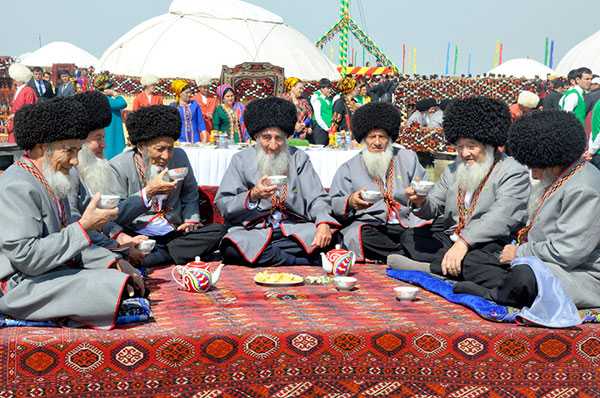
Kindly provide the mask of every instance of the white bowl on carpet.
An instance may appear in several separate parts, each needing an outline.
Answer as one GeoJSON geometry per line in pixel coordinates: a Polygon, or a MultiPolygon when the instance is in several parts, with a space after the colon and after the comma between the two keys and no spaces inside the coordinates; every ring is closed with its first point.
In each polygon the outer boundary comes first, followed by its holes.
{"type": "Polygon", "coordinates": [[[357,280],[355,277],[343,276],[337,276],[333,278],[333,281],[336,287],[341,290],[352,290],[355,286],[357,284],[357,280]]]}
{"type": "Polygon", "coordinates": [[[419,288],[412,286],[399,286],[394,288],[394,291],[397,299],[400,300],[412,301],[415,300],[419,288]]]}

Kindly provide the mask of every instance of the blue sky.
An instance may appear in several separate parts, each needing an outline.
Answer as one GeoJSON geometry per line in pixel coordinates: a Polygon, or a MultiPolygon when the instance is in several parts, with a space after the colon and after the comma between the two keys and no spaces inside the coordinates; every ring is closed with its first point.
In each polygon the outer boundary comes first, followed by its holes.
{"type": "MultiPolygon", "coordinates": [[[[555,40],[556,64],[571,47],[600,29],[600,0],[582,0],[573,3],[556,0],[439,0],[419,1],[393,0],[352,0],[351,13],[356,21],[397,64],[402,64],[402,43],[417,50],[417,72],[422,73],[441,73],[444,68],[446,47],[449,41],[459,45],[458,73],[467,73],[468,53],[472,55],[471,72],[476,73],[486,72],[492,65],[496,40],[502,40],[504,47],[504,59],[527,57],[543,62],[545,36],[555,40]],[[577,15],[569,16],[569,11],[574,11],[577,15]]],[[[16,55],[39,48],[40,36],[42,44],[58,40],[71,42],[99,57],[111,43],[135,25],[151,17],[167,12],[171,0],[53,0],[5,0],[3,4],[3,21],[0,25],[0,55],[16,55]]],[[[287,24],[302,32],[313,41],[333,25],[338,15],[338,0],[246,0],[282,16],[287,24]]],[[[356,48],[357,63],[362,63],[362,50],[356,48]]]]}

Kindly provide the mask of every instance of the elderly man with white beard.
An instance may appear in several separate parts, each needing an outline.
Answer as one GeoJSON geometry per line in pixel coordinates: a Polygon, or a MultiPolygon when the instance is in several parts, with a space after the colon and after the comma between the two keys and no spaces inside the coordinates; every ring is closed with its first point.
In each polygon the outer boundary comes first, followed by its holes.
{"type": "Polygon", "coordinates": [[[559,111],[533,112],[521,118],[511,127],[507,145],[515,159],[530,168],[534,179],[538,181],[529,200],[529,222],[519,233],[517,243],[505,246],[500,257],[500,262],[513,264],[496,288],[490,289],[480,284],[463,282],[454,287],[460,292],[480,295],[504,305],[516,307],[531,307],[537,298],[541,303],[548,293],[558,295],[546,278],[541,277],[545,267],[559,283],[567,297],[580,309],[600,307],[600,172],[593,165],[582,158],[586,147],[586,135],[581,124],[573,114],[559,111]],[[531,261],[532,256],[542,262],[540,269],[531,261]]]}
{"type": "MultiPolygon", "coordinates": [[[[498,151],[497,147],[504,146],[511,121],[509,110],[504,103],[486,97],[474,97],[456,101],[447,109],[444,119],[444,131],[448,142],[456,146],[458,157],[457,161],[449,165],[427,196],[418,196],[413,188],[407,188],[406,193],[413,205],[415,215],[424,218],[442,217],[445,230],[434,232],[425,228],[416,228],[402,235],[403,248],[413,260],[431,262],[424,270],[456,279],[476,282],[490,288],[497,287],[506,271],[507,265],[500,264],[498,257],[503,247],[511,241],[526,219],[527,200],[530,190],[529,174],[526,168],[507,155],[498,151]]],[[[402,259],[391,255],[388,261],[392,267],[403,268],[402,259]]]]}
{"type": "MultiPolygon", "coordinates": [[[[79,94],[73,97],[77,101],[85,108],[87,113],[85,131],[87,135],[78,154],[78,166],[71,169],[72,187],[69,196],[69,202],[73,219],[78,219],[84,211],[93,195],[97,193],[106,193],[113,189],[114,180],[112,170],[108,161],[104,158],[105,136],[104,128],[111,123],[111,111],[107,97],[96,90],[79,94]]],[[[94,244],[112,250],[118,250],[123,254],[122,248],[126,248],[126,253],[130,261],[135,264],[141,264],[144,254],[135,248],[138,243],[148,238],[143,235],[131,236],[123,232],[118,223],[122,221],[119,217],[114,221],[108,222],[104,229],[105,233],[95,231],[89,234],[94,244]]],[[[135,195],[120,204],[120,208],[128,209],[128,212],[120,212],[125,216],[130,217],[140,215],[148,210],[139,196],[135,195]]],[[[156,179],[150,183],[158,186],[166,183],[160,179],[156,179]]],[[[145,189],[152,191],[155,186],[149,186],[145,189]]]]}
{"type": "Polygon", "coordinates": [[[341,227],[331,215],[330,201],[307,155],[303,152],[287,145],[287,138],[293,134],[296,122],[296,108],[291,102],[279,98],[271,97],[254,101],[247,105],[245,120],[248,131],[257,142],[255,146],[234,155],[221,183],[215,201],[225,220],[231,227],[223,240],[222,249],[225,263],[259,266],[293,265],[300,264],[316,264],[320,262],[318,252],[329,247],[332,241],[332,230],[341,227]],[[271,176],[285,176],[285,180],[275,184],[271,176]]]}
{"type": "Polygon", "coordinates": [[[345,246],[356,253],[358,262],[366,258],[385,262],[388,255],[392,253],[404,253],[400,239],[406,228],[427,223],[411,213],[405,191],[414,179],[419,181],[425,178],[425,171],[419,162],[416,153],[407,149],[393,148],[392,143],[398,138],[401,121],[401,115],[393,105],[384,103],[369,103],[356,111],[352,117],[353,134],[355,139],[365,145],[360,153],[342,165],[335,174],[330,192],[334,214],[346,227],[341,231],[345,246]],[[381,198],[374,202],[367,201],[362,197],[365,190],[380,192],[381,198]]]}
{"type": "Polygon", "coordinates": [[[184,264],[198,257],[206,258],[216,251],[226,230],[224,226],[219,224],[203,225],[199,211],[199,199],[198,186],[185,151],[179,148],[174,148],[174,143],[180,135],[181,122],[177,109],[163,105],[151,105],[132,113],[128,116],[126,124],[129,135],[129,140],[134,147],[113,158],[110,162],[116,182],[111,193],[118,195],[127,203],[132,196],[137,196],[148,208],[141,215],[137,210],[139,203],[119,208],[119,224],[129,236],[144,235],[156,241],[156,246],[153,251],[145,256],[141,265],[147,267],[168,263],[184,264]],[[154,185],[152,181],[171,178],[166,173],[171,169],[187,168],[188,172],[183,178],[154,185]]]}
{"type": "Polygon", "coordinates": [[[0,215],[0,249],[7,260],[0,272],[2,291],[0,299],[0,313],[19,319],[40,321],[68,319],[78,324],[110,329],[114,326],[121,299],[135,293],[144,294],[144,283],[134,268],[106,249],[93,245],[88,233],[101,228],[117,215],[117,209],[103,210],[96,207],[100,195],[94,196],[78,221],[71,220],[67,195],[72,186],[68,171],[77,164],[77,157],[84,128],[85,109],[71,98],[58,98],[41,103],[24,107],[15,114],[15,135],[18,145],[25,150],[25,155],[13,164],[0,179],[0,201],[3,211],[0,215]]]}

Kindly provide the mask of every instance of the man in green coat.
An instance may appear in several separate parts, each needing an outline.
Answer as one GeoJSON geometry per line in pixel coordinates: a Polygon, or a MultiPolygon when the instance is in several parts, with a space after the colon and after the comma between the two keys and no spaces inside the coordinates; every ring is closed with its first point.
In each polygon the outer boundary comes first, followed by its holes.
{"type": "Polygon", "coordinates": [[[564,111],[573,113],[580,122],[585,126],[586,110],[586,106],[583,94],[590,89],[592,77],[592,72],[589,68],[583,67],[569,73],[569,80],[574,81],[574,85],[564,93],[559,102],[560,109],[564,111]]]}

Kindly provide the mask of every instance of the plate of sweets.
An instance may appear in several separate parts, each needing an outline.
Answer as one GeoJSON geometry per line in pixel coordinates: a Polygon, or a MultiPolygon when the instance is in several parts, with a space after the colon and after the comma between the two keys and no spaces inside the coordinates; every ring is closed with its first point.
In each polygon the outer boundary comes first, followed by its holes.
{"type": "Polygon", "coordinates": [[[293,286],[302,285],[304,282],[304,278],[301,276],[296,274],[283,272],[277,272],[263,271],[256,274],[254,278],[255,283],[259,285],[266,286],[293,286]]]}

